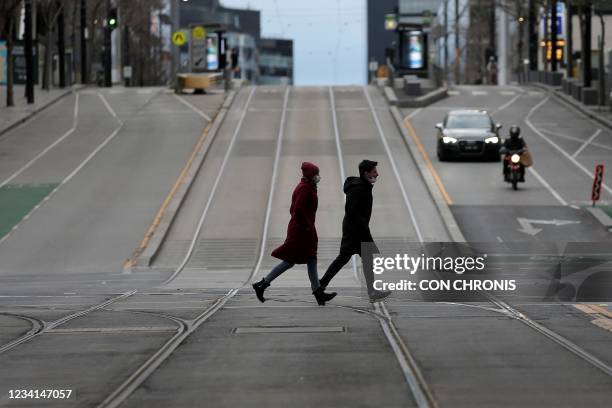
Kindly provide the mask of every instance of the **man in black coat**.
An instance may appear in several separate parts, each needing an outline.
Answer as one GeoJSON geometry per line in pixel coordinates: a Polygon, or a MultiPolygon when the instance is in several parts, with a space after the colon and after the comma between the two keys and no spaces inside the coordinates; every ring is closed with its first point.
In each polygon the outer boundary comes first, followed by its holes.
{"type": "MultiPolygon", "coordinates": [[[[372,194],[373,184],[377,181],[378,173],[376,167],[378,163],[370,160],[363,160],[359,165],[359,171],[360,177],[348,177],[344,184],[344,191],[346,195],[345,214],[342,225],[343,233],[339,255],[331,264],[320,281],[320,285],[325,289],[333,278],[350,260],[353,254],[361,254],[361,243],[374,243],[369,227],[369,223],[372,211],[373,198],[372,194]]],[[[382,300],[392,292],[386,291],[378,291],[373,288],[373,273],[371,267],[364,267],[364,274],[369,296],[371,301],[382,300]]],[[[364,263],[371,263],[371,259],[363,259],[364,263]]]]}

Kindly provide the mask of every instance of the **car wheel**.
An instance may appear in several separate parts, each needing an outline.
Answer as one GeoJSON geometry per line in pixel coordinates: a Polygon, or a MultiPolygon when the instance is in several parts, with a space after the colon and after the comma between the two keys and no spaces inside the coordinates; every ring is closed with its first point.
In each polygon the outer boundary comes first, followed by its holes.
{"type": "Polygon", "coordinates": [[[439,161],[448,161],[449,159],[448,154],[443,148],[439,147],[438,146],[437,153],[437,154],[439,161]]]}

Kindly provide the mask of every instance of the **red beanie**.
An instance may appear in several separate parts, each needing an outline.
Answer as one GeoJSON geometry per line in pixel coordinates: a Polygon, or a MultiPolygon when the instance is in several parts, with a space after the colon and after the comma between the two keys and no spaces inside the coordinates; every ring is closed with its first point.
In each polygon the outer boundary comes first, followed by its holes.
{"type": "Polygon", "coordinates": [[[302,173],[304,177],[309,178],[311,178],[318,174],[319,174],[319,168],[315,165],[313,163],[307,162],[303,162],[301,166],[302,173]]]}

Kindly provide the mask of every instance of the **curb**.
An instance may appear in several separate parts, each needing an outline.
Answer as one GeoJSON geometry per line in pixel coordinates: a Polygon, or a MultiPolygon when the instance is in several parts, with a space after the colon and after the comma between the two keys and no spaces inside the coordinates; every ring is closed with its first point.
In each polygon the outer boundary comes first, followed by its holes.
{"type": "Polygon", "coordinates": [[[546,91],[554,96],[559,100],[574,109],[577,110],[588,117],[596,121],[602,125],[612,130],[612,121],[605,118],[595,112],[594,112],[569,96],[560,91],[551,88],[543,84],[531,82],[529,84],[536,87],[546,91]]]}
{"type": "Polygon", "coordinates": [[[47,108],[51,106],[63,98],[86,87],[82,85],[76,85],[61,93],[44,104],[40,106],[32,111],[27,113],[24,117],[16,120],[4,128],[0,130],[0,136],[1,136],[17,127],[30,119],[47,108]]]}
{"type": "Polygon", "coordinates": [[[384,86],[383,93],[389,105],[410,108],[425,107],[442,99],[448,97],[448,89],[444,87],[436,89],[424,95],[414,98],[404,98],[402,99],[398,98],[394,89],[388,86],[384,86]]]}
{"type": "Polygon", "coordinates": [[[452,241],[457,242],[467,242],[459,227],[457,222],[449,206],[444,199],[441,192],[436,185],[432,175],[428,170],[425,161],[418,150],[404,125],[401,113],[396,106],[391,106],[390,110],[395,122],[403,137],[402,138],[419,170],[421,176],[434,202],[452,241]]]}
{"type": "Polygon", "coordinates": [[[191,165],[188,170],[186,177],[181,184],[162,214],[161,219],[146,247],[136,260],[134,267],[149,267],[155,259],[188,193],[195,179],[225,117],[235,98],[237,91],[230,91],[213,120],[208,125],[210,129],[205,140],[191,165]]]}

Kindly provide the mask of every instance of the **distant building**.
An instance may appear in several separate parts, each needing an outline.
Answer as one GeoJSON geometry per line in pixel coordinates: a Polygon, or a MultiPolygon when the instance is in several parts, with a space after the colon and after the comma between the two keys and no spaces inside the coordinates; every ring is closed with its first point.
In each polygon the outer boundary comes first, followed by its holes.
{"type": "Polygon", "coordinates": [[[263,38],[260,40],[259,55],[259,84],[279,84],[288,85],[293,84],[293,40],[279,39],[263,38]]]}
{"type": "Polygon", "coordinates": [[[393,14],[397,12],[398,6],[398,0],[368,0],[367,5],[367,16],[368,62],[376,61],[379,66],[386,64],[385,50],[395,48],[395,43],[397,39],[397,34],[395,30],[385,30],[385,16],[388,14],[393,14]]]}
{"type": "MultiPolygon", "coordinates": [[[[259,74],[258,49],[260,38],[260,11],[256,10],[233,9],[223,7],[218,0],[191,0],[187,2],[179,2],[180,18],[180,27],[188,27],[199,24],[205,25],[222,25],[226,31],[227,45],[229,49],[234,49],[238,56],[238,67],[232,76],[253,83],[257,83],[259,74]]],[[[182,50],[181,61],[182,66],[188,66],[189,54],[182,50]]]]}

